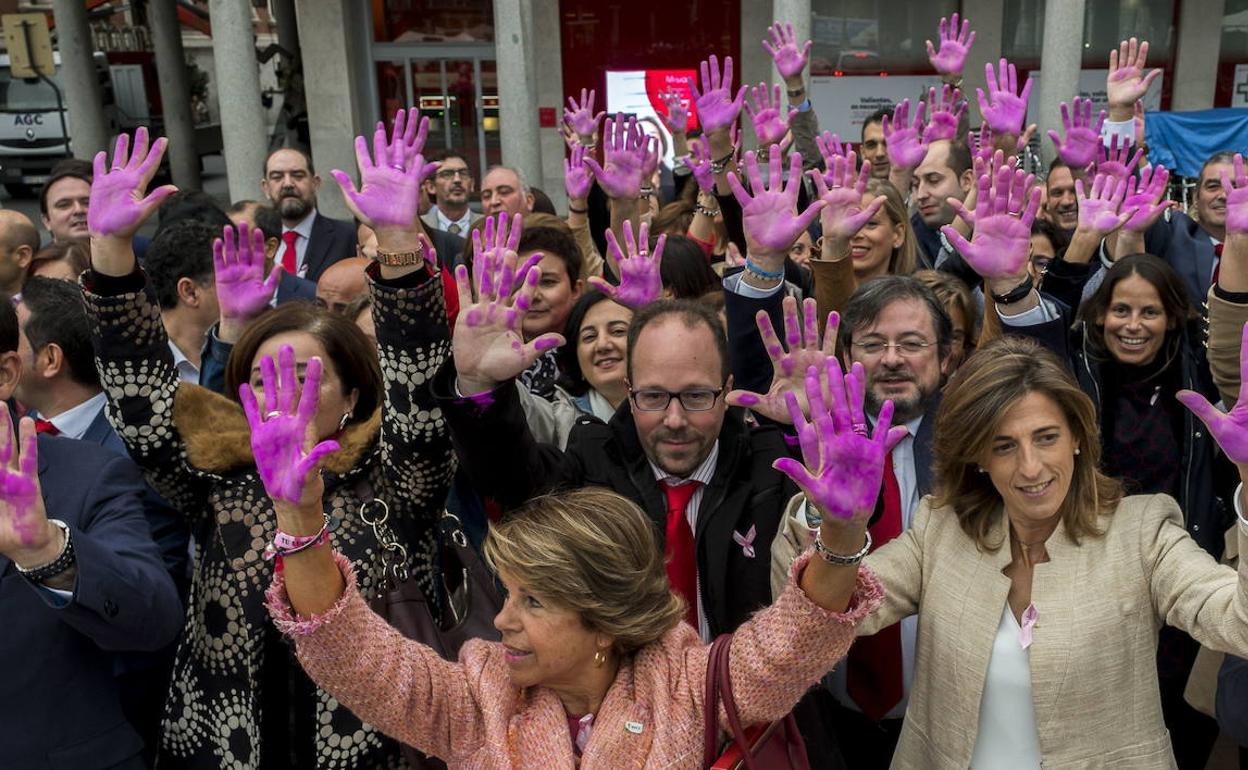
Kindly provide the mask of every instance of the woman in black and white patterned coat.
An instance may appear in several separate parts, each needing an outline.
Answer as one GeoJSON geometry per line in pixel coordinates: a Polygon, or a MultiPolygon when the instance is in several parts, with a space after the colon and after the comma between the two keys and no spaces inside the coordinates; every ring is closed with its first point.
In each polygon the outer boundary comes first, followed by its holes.
{"type": "MultiPolygon", "coordinates": [[[[318,354],[324,363],[320,405],[314,421],[318,440],[334,436],[341,447],[324,465],[326,511],[333,544],[356,564],[363,591],[373,593],[383,576],[380,549],[373,531],[358,515],[362,503],[373,497],[388,504],[390,526],[407,551],[408,566],[429,594],[433,581],[434,529],[454,467],[444,421],[425,384],[449,354],[442,282],[418,257],[408,266],[371,265],[368,273],[381,366],[367,340],[349,320],[310,306],[278,309],[256,321],[236,344],[227,374],[227,398],[179,381],[154,293],[134,259],[131,235],[172,189],[163,187],[143,197],[165,147],[162,138],[148,152],[146,132],[139,128],[132,157],[127,158],[126,137],[119,138],[111,170],[97,157],[90,206],[93,269],[81,279],[94,320],[95,351],[113,425],[154,487],[184,513],[196,544],[193,588],[166,709],[158,760],[160,768],[383,768],[404,766],[396,744],[359,720],[305,677],[262,605],[275,565],[262,554],[273,538],[276,519],[253,460],[247,423],[237,397],[239,380],[261,379],[252,367],[283,344],[293,345],[301,377],[306,359],[318,354]]],[[[409,226],[377,227],[380,252],[420,254],[425,243],[416,214],[416,197],[425,168],[419,146],[406,145],[398,163],[361,166],[365,187],[356,203],[367,222],[370,205],[410,206],[409,226]]]]}

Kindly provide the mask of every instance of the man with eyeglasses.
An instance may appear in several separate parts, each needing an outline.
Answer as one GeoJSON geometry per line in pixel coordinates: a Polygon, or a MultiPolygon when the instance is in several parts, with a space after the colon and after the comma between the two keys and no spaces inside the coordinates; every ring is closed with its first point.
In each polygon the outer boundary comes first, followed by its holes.
{"type": "Polygon", "coordinates": [[[434,201],[434,205],[420,217],[427,228],[445,231],[463,238],[480,216],[470,208],[470,201],[475,185],[470,169],[464,157],[451,150],[432,153],[430,160],[441,164],[439,168],[424,181],[426,194],[434,201]]]}

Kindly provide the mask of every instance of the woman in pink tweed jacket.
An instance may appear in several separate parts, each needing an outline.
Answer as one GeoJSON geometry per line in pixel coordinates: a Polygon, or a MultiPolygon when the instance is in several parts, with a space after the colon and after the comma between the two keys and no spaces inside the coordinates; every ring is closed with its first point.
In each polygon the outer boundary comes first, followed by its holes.
{"type": "MultiPolygon", "coordinates": [[[[277,394],[267,402],[286,405],[274,413],[251,409],[253,452],[276,506],[279,533],[275,548],[288,550],[269,590],[268,607],[278,627],[294,638],[298,659],[311,678],[364,721],[403,742],[464,768],[699,768],[703,760],[703,706],[708,650],[694,629],[681,621],[684,601],[671,591],[651,520],[634,503],[607,490],[590,488],[540,497],[490,529],[484,551],[509,593],[495,621],[502,642],[469,641],[455,663],[443,660],[428,647],[403,637],[370,609],[356,589],[351,563],[313,539],[324,525],[315,459],[320,451],[304,441],[297,414],[315,411],[277,394]]],[[[843,378],[834,358],[823,372],[809,369],[806,389],[815,421],[808,425],[794,399],[790,399],[806,465],[786,458],[776,464],[803,488],[824,517],[817,552],[797,559],[779,599],[737,629],[731,643],[730,676],[743,724],[778,720],[847,653],[857,626],[883,599],[876,577],[857,565],[871,543],[863,534],[880,485],[893,408],[882,408],[874,438],[866,436],[861,368],[843,378]],[[821,393],[832,392],[834,408],[824,409],[821,393]]],[[[308,384],[299,399],[315,401],[317,389],[308,384]]]]}

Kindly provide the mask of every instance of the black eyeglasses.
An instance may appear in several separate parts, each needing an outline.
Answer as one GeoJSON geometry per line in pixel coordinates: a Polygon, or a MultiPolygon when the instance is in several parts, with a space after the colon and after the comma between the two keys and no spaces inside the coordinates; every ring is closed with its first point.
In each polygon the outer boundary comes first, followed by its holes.
{"type": "Polygon", "coordinates": [[[452,179],[458,176],[461,176],[466,179],[470,177],[470,171],[466,168],[461,169],[440,169],[435,174],[436,178],[446,180],[452,179]]]}
{"type": "Polygon", "coordinates": [[[634,391],[630,389],[630,397],[635,407],[642,411],[663,411],[667,409],[672,398],[676,397],[686,411],[695,412],[706,411],[712,408],[724,389],[693,389],[675,393],[663,390],[644,390],[634,391]]]}

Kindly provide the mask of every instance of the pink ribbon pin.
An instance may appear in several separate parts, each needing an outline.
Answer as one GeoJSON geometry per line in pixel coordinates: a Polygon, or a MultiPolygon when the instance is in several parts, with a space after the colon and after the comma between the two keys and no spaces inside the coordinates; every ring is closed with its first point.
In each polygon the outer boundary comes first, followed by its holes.
{"type": "Polygon", "coordinates": [[[756,537],[756,526],[752,526],[744,536],[738,532],[734,531],[733,536],[734,541],[742,547],[743,554],[748,558],[755,559],[756,553],[753,544],[756,537]]]}
{"type": "Polygon", "coordinates": [[[1022,615],[1022,621],[1019,638],[1020,644],[1023,649],[1028,649],[1032,643],[1033,639],[1033,628],[1036,624],[1038,619],[1038,611],[1033,603],[1028,606],[1024,611],[1022,615]]]}

